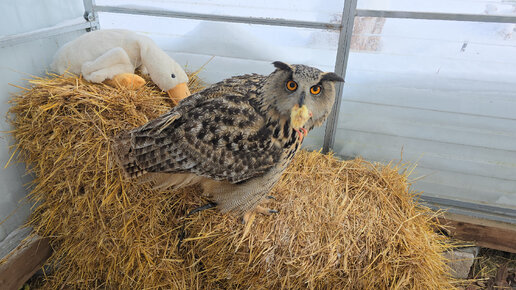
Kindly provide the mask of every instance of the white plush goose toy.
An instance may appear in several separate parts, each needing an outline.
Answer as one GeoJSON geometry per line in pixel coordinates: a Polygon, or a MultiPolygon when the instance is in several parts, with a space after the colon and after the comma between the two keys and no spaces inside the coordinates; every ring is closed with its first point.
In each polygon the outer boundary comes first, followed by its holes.
{"type": "Polygon", "coordinates": [[[134,74],[135,69],[141,66],[142,73],[149,74],[151,79],[158,87],[167,92],[176,104],[182,99],[191,94],[187,86],[188,78],[182,67],[158,47],[156,43],[147,37],[128,30],[99,30],[87,33],[68,43],[58,50],[51,65],[51,69],[61,74],[67,71],[77,74],[82,74],[85,79],[98,84],[107,80],[128,88],[136,89],[144,85],[145,81],[140,77],[134,74]]]}

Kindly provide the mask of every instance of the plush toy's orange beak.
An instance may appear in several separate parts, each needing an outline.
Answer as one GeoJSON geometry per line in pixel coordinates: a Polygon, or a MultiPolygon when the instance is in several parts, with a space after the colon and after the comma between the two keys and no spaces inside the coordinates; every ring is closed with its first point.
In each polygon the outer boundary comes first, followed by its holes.
{"type": "Polygon", "coordinates": [[[180,83],[173,88],[167,91],[167,92],[169,96],[172,100],[174,104],[175,105],[176,105],[183,99],[191,95],[191,94],[186,83],[180,83]]]}

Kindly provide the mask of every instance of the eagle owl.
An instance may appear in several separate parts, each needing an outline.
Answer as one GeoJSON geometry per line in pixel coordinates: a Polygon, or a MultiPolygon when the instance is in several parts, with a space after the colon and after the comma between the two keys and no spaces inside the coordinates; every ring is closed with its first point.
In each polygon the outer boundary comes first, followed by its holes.
{"type": "Polygon", "coordinates": [[[121,134],[113,140],[113,154],[128,177],[151,182],[158,188],[179,188],[196,184],[200,184],[204,192],[222,212],[232,211],[242,215],[245,222],[253,211],[267,214],[275,212],[259,205],[277,181],[298,150],[307,132],[323,123],[329,114],[335,99],[335,82],[343,82],[343,78],[332,72],[323,72],[319,69],[303,65],[291,65],[278,61],[274,63],[276,69],[268,76],[253,74],[232,77],[215,84],[183,100],[170,111],[140,127],[121,134]]]}

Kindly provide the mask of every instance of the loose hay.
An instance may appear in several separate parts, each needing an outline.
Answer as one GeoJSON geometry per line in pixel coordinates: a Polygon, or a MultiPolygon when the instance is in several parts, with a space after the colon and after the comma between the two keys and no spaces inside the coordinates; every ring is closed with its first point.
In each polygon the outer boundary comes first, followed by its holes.
{"type": "Polygon", "coordinates": [[[357,289],[408,288],[419,289],[452,289],[441,254],[448,246],[431,228],[432,213],[426,208],[417,206],[408,190],[406,175],[397,173],[403,168],[369,163],[359,159],[343,162],[330,155],[300,151],[272,193],[276,199],[270,206],[279,210],[279,215],[258,217],[243,226],[236,217],[211,210],[190,217],[186,225],[187,236],[181,249],[177,250],[178,238],[185,212],[205,203],[196,187],[178,191],[153,191],[149,187],[124,180],[119,169],[109,167],[109,139],[117,133],[143,124],[170,109],[167,97],[154,86],[146,86],[136,91],[127,91],[87,82],[76,76],[52,76],[32,80],[29,88],[13,98],[10,112],[19,160],[28,163],[28,171],[36,176],[29,197],[37,203],[29,223],[39,235],[50,237],[54,252],[48,263],[56,270],[46,277],[45,288],[121,288],[125,289],[158,288],[188,289],[195,288],[241,288],[264,289],[278,288],[357,289]]]}

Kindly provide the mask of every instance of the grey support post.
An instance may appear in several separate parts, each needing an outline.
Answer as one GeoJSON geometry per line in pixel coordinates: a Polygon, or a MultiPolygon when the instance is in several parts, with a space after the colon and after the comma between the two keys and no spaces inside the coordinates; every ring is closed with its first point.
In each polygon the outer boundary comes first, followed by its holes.
{"type": "Polygon", "coordinates": [[[85,8],[84,17],[90,24],[90,31],[92,31],[100,29],[98,14],[96,10],[95,0],[83,0],[84,8],[85,8]]]}
{"type": "MultiPolygon", "coordinates": [[[[342,16],[342,23],[339,38],[335,67],[335,72],[341,76],[345,80],[346,71],[354,23],[354,20],[356,13],[357,0],[345,0],[342,16]]],[[[336,99],[332,110],[326,122],[325,134],[324,138],[323,153],[327,153],[333,149],[335,138],[338,122],[338,116],[340,111],[340,107],[344,83],[338,83],[336,86],[336,99]]]]}

